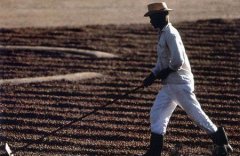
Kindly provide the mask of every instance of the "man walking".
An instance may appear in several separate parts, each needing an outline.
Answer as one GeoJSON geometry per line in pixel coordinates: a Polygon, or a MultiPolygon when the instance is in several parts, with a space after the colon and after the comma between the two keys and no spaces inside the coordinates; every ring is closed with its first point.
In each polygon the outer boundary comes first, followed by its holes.
{"type": "Polygon", "coordinates": [[[193,92],[194,90],[194,80],[189,61],[179,33],[169,22],[169,13],[172,9],[168,8],[165,2],[158,3],[153,3],[148,5],[148,12],[143,16],[150,17],[150,22],[154,28],[158,30],[159,37],[157,47],[157,62],[150,74],[143,82],[144,86],[147,87],[151,85],[156,79],[161,79],[163,86],[156,97],[150,113],[151,131],[150,145],[148,150],[144,156],[160,156],[163,145],[163,137],[166,132],[166,129],[170,118],[177,105],[181,107],[195,123],[209,134],[215,145],[214,152],[213,152],[215,156],[226,156],[232,149],[228,142],[228,140],[224,130],[222,127],[217,128],[216,126],[203,111],[193,92]]]}

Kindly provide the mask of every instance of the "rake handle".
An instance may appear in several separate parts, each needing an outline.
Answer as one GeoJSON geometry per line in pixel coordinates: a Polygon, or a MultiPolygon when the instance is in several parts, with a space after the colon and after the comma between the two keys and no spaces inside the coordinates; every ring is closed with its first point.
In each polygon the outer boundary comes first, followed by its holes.
{"type": "MultiPolygon", "coordinates": [[[[129,91],[122,95],[121,95],[108,103],[95,109],[92,111],[84,115],[80,118],[73,120],[67,124],[66,124],[61,127],[57,128],[57,129],[52,131],[49,133],[44,135],[36,140],[34,141],[37,142],[42,141],[42,140],[55,133],[67,127],[68,127],[73,124],[84,119],[85,118],[95,113],[99,110],[108,106],[109,105],[110,105],[121,99],[125,98],[126,97],[130,94],[135,92],[144,87],[142,84],[141,86],[139,86],[135,88],[134,89],[129,91]]],[[[15,154],[15,153],[24,149],[30,146],[31,145],[36,144],[34,143],[29,143],[25,145],[19,148],[18,148],[11,153],[14,154],[15,154]]]]}

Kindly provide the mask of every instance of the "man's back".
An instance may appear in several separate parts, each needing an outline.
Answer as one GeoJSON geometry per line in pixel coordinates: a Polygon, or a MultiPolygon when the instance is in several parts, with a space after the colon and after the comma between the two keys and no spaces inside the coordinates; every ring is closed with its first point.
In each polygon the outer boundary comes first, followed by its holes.
{"type": "Polygon", "coordinates": [[[169,74],[169,75],[163,82],[163,84],[178,84],[193,83],[193,76],[191,72],[191,68],[190,65],[182,40],[178,31],[173,27],[171,23],[169,23],[160,31],[159,35],[159,39],[157,47],[158,60],[157,61],[155,68],[154,67],[153,72],[156,76],[159,71],[160,71],[168,67],[176,71],[169,74]]]}

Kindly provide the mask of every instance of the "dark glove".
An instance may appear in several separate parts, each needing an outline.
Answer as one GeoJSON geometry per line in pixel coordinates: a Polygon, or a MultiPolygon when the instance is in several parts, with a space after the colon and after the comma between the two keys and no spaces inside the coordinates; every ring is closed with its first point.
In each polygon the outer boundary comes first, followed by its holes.
{"type": "Polygon", "coordinates": [[[148,86],[152,85],[152,84],[156,79],[155,75],[151,72],[151,74],[147,77],[144,79],[143,84],[145,87],[149,87],[148,86]]]}
{"type": "Polygon", "coordinates": [[[157,78],[158,78],[162,80],[166,79],[170,73],[174,72],[174,70],[172,70],[172,69],[168,67],[169,68],[166,68],[160,71],[158,75],[157,74],[157,78]]]}

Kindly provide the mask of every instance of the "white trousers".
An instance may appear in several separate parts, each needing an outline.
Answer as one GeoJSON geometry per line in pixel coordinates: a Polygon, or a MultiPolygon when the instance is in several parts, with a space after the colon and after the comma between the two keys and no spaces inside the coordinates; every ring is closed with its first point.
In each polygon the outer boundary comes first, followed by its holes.
{"type": "Polygon", "coordinates": [[[194,93],[193,94],[194,88],[194,84],[165,84],[159,92],[157,96],[151,109],[150,116],[151,128],[151,132],[164,135],[166,133],[166,129],[170,118],[177,105],[179,105],[188,115],[197,125],[208,133],[208,134],[213,133],[217,131],[217,127],[216,126],[203,111],[194,93]]]}

